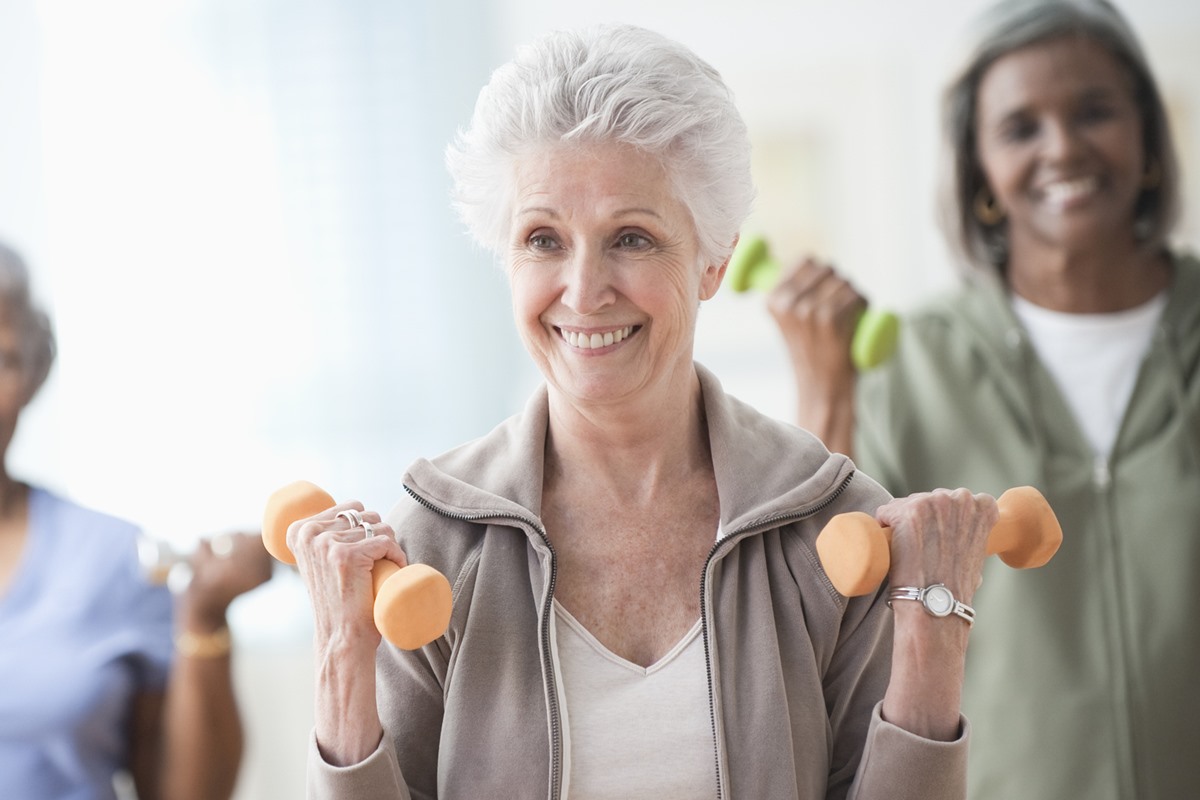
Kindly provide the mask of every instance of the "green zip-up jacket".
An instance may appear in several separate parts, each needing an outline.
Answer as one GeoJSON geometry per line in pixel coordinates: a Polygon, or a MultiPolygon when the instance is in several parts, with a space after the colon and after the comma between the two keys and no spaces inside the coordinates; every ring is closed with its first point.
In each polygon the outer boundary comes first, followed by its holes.
{"type": "Polygon", "coordinates": [[[978,616],[968,653],[964,708],[973,725],[969,778],[971,800],[1162,800],[1200,796],[1200,266],[1194,258],[1176,258],[1168,303],[1142,366],[1110,458],[1096,459],[1048,371],[1039,362],[999,283],[974,285],[933,302],[906,320],[896,358],[860,379],[855,452],[859,465],[897,496],[955,484],[996,495],[1013,486],[1032,484],[1045,494],[1063,526],[1064,541],[1056,557],[1042,569],[1017,571],[990,558],[974,602],[978,616]]]}
{"type": "MultiPolygon", "coordinates": [[[[875,509],[890,498],[878,485],[804,431],[765,417],[724,394],[714,376],[698,367],[724,530],[697,579],[714,735],[712,797],[745,800],[817,800],[852,797],[862,800],[960,800],[964,795],[968,726],[956,742],[925,740],[883,721],[878,710],[890,673],[892,619],[880,593],[847,601],[833,589],[815,554],[815,537],[834,513],[875,509]]],[[[385,736],[376,752],[359,764],[338,769],[324,763],[310,738],[309,797],[318,800],[560,798],[571,741],[562,720],[559,676],[549,623],[557,569],[554,551],[539,516],[548,414],[544,387],[519,414],[485,437],[430,461],[416,461],[404,478],[405,490],[418,502],[403,502],[388,517],[411,561],[432,564],[451,580],[454,598],[451,624],[445,636],[418,651],[404,652],[383,643],[377,658],[378,700],[385,736]]]]}

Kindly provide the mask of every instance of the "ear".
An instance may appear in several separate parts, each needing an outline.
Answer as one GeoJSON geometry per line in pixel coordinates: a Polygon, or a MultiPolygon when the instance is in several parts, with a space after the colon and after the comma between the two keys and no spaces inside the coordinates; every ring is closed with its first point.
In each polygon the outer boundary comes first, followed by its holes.
{"type": "Polygon", "coordinates": [[[734,239],[729,249],[729,254],[721,265],[709,265],[705,267],[700,286],[700,301],[706,301],[712,298],[720,287],[731,259],[734,250],[740,238],[740,233],[734,239]]]}

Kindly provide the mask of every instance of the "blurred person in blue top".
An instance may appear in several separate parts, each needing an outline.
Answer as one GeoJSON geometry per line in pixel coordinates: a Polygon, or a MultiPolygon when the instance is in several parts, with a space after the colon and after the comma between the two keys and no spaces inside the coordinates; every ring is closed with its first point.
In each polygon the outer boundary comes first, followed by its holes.
{"type": "Polygon", "coordinates": [[[242,751],[242,731],[230,673],[230,640],[224,612],[233,598],[265,581],[270,576],[270,563],[258,535],[232,534],[201,542],[191,560],[193,578],[177,596],[144,578],[137,556],[137,529],[131,524],[87,508],[10,475],[3,463],[20,415],[43,384],[55,357],[55,341],[48,317],[32,303],[27,268],[14,250],[0,243],[0,771],[0,796],[29,800],[114,798],[120,783],[131,779],[140,800],[228,799],[233,790],[242,751]]]}
{"type": "Polygon", "coordinates": [[[899,495],[938,485],[951,476],[985,492],[1028,483],[1040,488],[1061,520],[1065,540],[1053,561],[1042,570],[1016,571],[989,562],[976,599],[989,618],[972,633],[962,704],[974,725],[968,773],[972,800],[1140,800],[1197,796],[1200,772],[1196,677],[1200,674],[1200,534],[1200,262],[1169,243],[1181,186],[1166,110],[1143,48],[1117,9],[1102,0],[1004,0],[979,17],[966,57],[944,94],[945,163],[943,207],[946,232],[970,278],[961,288],[925,302],[905,321],[896,357],[881,368],[856,376],[847,356],[853,314],[863,303],[830,268],[811,264],[777,287],[769,302],[793,356],[794,374],[806,397],[799,421],[899,495]]]}

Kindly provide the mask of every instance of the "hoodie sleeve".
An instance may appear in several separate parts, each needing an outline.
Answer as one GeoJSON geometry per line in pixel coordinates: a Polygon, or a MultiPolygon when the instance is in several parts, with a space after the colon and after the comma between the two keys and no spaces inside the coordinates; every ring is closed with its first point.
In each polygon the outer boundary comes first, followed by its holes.
{"type": "Polygon", "coordinates": [[[966,778],[970,724],[962,717],[959,737],[955,741],[945,742],[925,739],[883,720],[880,701],[873,709],[865,747],[856,778],[849,795],[852,800],[883,798],[887,800],[962,800],[967,797],[966,778]]]}

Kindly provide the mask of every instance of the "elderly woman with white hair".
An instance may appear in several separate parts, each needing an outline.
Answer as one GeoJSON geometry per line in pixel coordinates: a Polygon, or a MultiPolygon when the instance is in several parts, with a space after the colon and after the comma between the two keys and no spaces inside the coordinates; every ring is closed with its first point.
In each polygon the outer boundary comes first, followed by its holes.
{"type": "Polygon", "coordinates": [[[838,512],[863,509],[892,527],[893,585],[945,584],[965,606],[978,585],[987,534],[998,515],[992,496],[942,490],[898,501],[807,432],[767,418],[724,393],[716,377],[692,360],[698,306],[717,292],[753,195],[747,131],[719,74],[684,47],[641,28],[608,26],[544,37],[494,73],[479,99],[471,125],[448,150],[459,210],[478,239],[499,254],[508,278],[517,328],[545,380],[523,411],[483,438],[409,468],[402,485],[410,497],[383,522],[373,510],[362,514],[379,535],[369,537],[335,515],[353,502],[292,524],[287,535],[314,604],[318,675],[316,721],[309,762],[310,795],[319,798],[637,797],[832,798],[962,798],[968,730],[958,705],[970,621],[931,616],[917,603],[887,604],[887,590],[848,600],[835,591],[815,554],[814,539],[838,512]],[[429,563],[450,578],[455,595],[446,635],[414,651],[383,644],[371,620],[371,566],[379,558],[429,563]]]}

